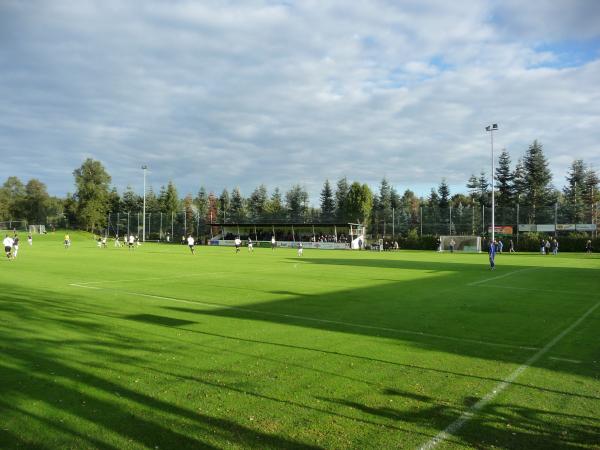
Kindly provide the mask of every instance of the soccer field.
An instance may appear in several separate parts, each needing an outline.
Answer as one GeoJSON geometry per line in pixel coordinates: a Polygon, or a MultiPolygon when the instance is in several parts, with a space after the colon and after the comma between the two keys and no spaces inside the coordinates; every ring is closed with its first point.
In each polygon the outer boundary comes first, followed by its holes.
{"type": "Polygon", "coordinates": [[[487,255],[402,251],[395,253],[306,250],[301,258],[292,249],[244,249],[237,255],[233,248],[197,247],[195,256],[183,245],[145,244],[131,251],[126,248],[100,248],[85,234],[74,234],[72,248],[64,250],[60,233],[35,238],[31,248],[24,241],[16,261],[0,260],[0,448],[55,449],[80,448],[132,449],[233,448],[521,448],[600,448],[600,257],[581,254],[538,255],[532,254],[497,255],[495,272],[488,269],[487,255]]]}

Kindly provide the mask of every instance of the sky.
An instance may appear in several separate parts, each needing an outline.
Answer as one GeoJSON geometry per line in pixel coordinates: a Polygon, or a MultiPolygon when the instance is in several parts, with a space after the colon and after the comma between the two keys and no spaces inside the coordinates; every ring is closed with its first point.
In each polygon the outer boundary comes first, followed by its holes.
{"type": "Polygon", "coordinates": [[[238,186],[246,197],[259,185],[286,190],[297,182],[307,189],[314,206],[326,178],[334,182],[343,176],[377,188],[383,176],[401,193],[408,188],[424,196],[444,178],[454,193],[465,192],[469,175],[491,170],[491,141],[484,127],[496,122],[500,129],[494,133],[494,155],[506,148],[514,165],[534,140],[541,142],[553,173],[553,185],[562,188],[570,164],[577,158],[600,170],[600,2],[593,0],[475,0],[454,2],[433,0],[397,1],[256,0],[242,1],[0,0],[0,152],[4,177],[15,175],[25,182],[34,177],[47,184],[50,194],[61,196],[74,191],[73,171],[88,157],[102,162],[120,193],[128,186],[142,194],[144,164],[148,166],[147,183],[156,191],[173,179],[181,196],[197,193],[200,186],[217,193],[238,186]]]}

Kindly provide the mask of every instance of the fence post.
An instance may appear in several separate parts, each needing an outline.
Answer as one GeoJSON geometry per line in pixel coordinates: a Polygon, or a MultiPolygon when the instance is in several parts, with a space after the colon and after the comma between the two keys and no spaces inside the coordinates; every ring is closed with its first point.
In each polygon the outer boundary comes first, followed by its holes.
{"type": "Polygon", "coordinates": [[[130,213],[128,210],[127,215],[127,235],[130,236],[130,213]]]}
{"type": "Polygon", "coordinates": [[[420,235],[422,239],[423,233],[423,208],[424,207],[420,206],[420,235]]]}
{"type": "Polygon", "coordinates": [[[172,211],[171,218],[171,236],[173,240],[173,242],[175,242],[174,229],[174,223],[173,225],[174,219],[174,211],[172,211]]]}

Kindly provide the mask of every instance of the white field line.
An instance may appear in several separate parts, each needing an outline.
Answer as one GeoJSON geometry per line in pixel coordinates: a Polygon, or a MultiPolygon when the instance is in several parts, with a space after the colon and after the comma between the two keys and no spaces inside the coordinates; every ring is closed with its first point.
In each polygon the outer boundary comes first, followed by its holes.
{"type": "Polygon", "coordinates": [[[427,450],[432,449],[452,436],[466,424],[476,413],[482,409],[492,401],[522,374],[527,369],[544,355],[570,332],[579,325],[600,306],[600,301],[588,310],[574,322],[555,337],[525,362],[511,373],[490,392],[467,410],[461,416],[433,438],[421,446],[419,450],[427,450]]]}
{"type": "Polygon", "coordinates": [[[475,286],[481,284],[486,283],[490,281],[496,280],[508,277],[515,274],[539,269],[538,267],[529,267],[531,268],[526,268],[517,270],[500,275],[493,277],[473,282],[467,284],[467,286],[475,286]]]}
{"type": "MultiPolygon", "coordinates": [[[[248,312],[259,315],[263,315],[288,318],[292,319],[337,325],[379,331],[389,332],[399,334],[420,336],[444,340],[497,347],[532,351],[539,350],[539,347],[522,346],[492,342],[480,340],[441,335],[411,330],[382,327],[334,320],[314,318],[314,317],[286,314],[227,305],[215,303],[207,303],[199,301],[193,301],[164,296],[155,295],[123,290],[116,291],[125,294],[147,298],[177,302],[218,309],[225,309],[237,311],[248,312]]],[[[112,290],[112,289],[73,283],[68,286],[98,290],[112,290]]]]}
{"type": "Polygon", "coordinates": [[[546,289],[535,288],[517,287],[513,286],[497,285],[487,284],[486,287],[498,288],[505,289],[516,290],[533,291],[558,294],[573,295],[588,297],[598,297],[600,294],[590,293],[586,293],[582,294],[578,292],[562,290],[546,289]]]}
{"type": "Polygon", "coordinates": [[[562,362],[567,362],[577,364],[581,364],[582,362],[581,360],[577,360],[564,358],[556,357],[549,357],[548,359],[557,361],[562,362]]]}

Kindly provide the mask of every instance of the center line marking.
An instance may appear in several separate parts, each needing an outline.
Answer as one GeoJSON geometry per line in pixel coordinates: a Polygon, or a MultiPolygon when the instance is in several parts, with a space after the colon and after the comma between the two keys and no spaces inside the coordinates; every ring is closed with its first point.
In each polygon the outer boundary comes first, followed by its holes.
{"type": "Polygon", "coordinates": [[[600,306],[600,301],[590,308],[572,324],[555,337],[542,348],[532,356],[523,364],[516,369],[490,392],[467,410],[455,421],[429,441],[418,448],[421,450],[427,450],[432,449],[452,436],[466,424],[475,414],[486,406],[502,392],[526,370],[544,355],[570,332],[580,324],[600,306]]]}

